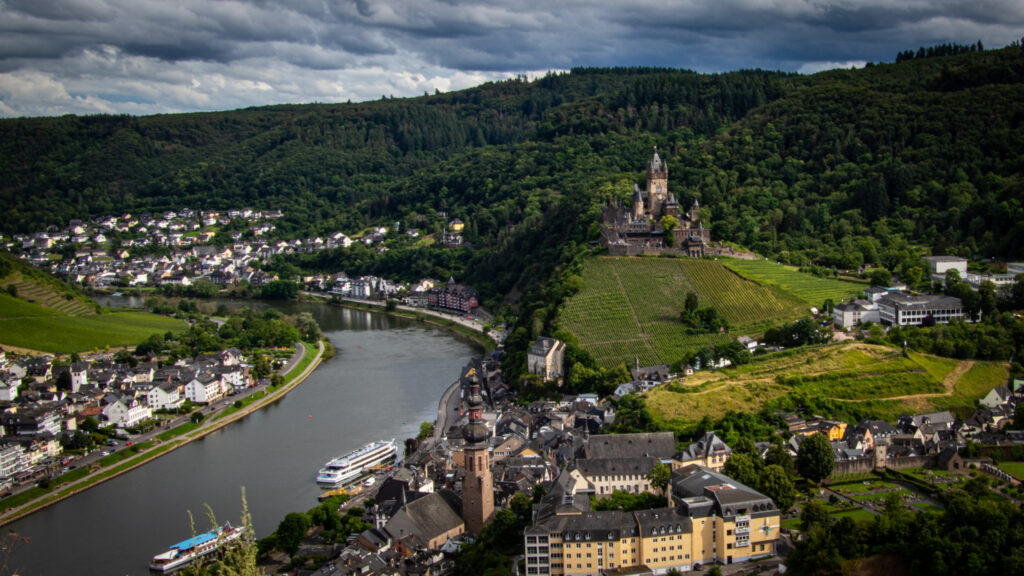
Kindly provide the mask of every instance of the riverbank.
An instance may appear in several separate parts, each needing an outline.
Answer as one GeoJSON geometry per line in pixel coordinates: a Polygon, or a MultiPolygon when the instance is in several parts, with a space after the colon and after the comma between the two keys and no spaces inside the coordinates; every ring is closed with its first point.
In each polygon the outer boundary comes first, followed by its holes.
{"type": "MultiPolygon", "coordinates": [[[[322,361],[325,349],[324,342],[320,341],[315,353],[301,343],[297,344],[296,361],[285,368],[284,382],[279,388],[268,393],[265,389],[252,392],[245,399],[252,398],[259,394],[264,394],[241,408],[228,407],[197,425],[186,423],[168,432],[153,431],[142,436],[136,444],[146,446],[135,455],[124,457],[101,468],[87,471],[83,469],[75,470],[63,476],[69,481],[0,513],[0,526],[8,524],[141,466],[224,427],[280,399],[309,376],[322,361]]],[[[10,497],[15,500],[31,491],[10,497]]],[[[5,502],[0,501],[0,507],[5,506],[5,502]]]]}
{"type": "Polygon", "coordinates": [[[491,329],[480,321],[463,317],[456,314],[441,311],[398,304],[389,310],[386,302],[370,301],[362,299],[344,298],[328,299],[326,296],[309,292],[301,292],[301,296],[313,302],[339,306],[350,309],[371,311],[424,323],[448,329],[477,343],[487,352],[493,351],[496,346],[503,344],[503,333],[491,329]]]}

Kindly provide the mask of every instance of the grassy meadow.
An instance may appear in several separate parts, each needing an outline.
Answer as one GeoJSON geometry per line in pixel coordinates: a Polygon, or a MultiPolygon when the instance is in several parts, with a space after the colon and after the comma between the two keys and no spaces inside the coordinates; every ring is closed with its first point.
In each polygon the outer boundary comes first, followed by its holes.
{"type": "Polygon", "coordinates": [[[686,352],[710,345],[726,342],[740,335],[760,333],[770,326],[805,315],[808,307],[803,301],[776,287],[763,285],[744,279],[716,262],[706,260],[663,258],[596,257],[587,260],[582,273],[584,288],[568,300],[559,318],[560,325],[573,333],[582,347],[592,354],[600,365],[611,366],[623,363],[632,364],[634,357],[646,365],[677,362],[686,352]],[[732,330],[723,334],[684,335],[679,318],[686,294],[690,289],[698,294],[701,306],[714,306],[728,319],[732,330]]]}

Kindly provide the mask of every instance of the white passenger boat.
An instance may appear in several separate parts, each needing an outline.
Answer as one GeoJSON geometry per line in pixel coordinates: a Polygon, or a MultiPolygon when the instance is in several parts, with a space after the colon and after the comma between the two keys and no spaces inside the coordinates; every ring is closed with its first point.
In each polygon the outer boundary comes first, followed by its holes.
{"type": "Polygon", "coordinates": [[[370,443],[354,451],[331,460],[318,472],[317,483],[334,486],[359,477],[368,468],[380,463],[396,455],[396,447],[394,439],[386,441],[378,441],[370,443]]]}
{"type": "Polygon", "coordinates": [[[166,551],[153,557],[149,569],[161,572],[171,572],[192,562],[196,559],[212,552],[230,542],[237,540],[242,534],[242,528],[232,528],[229,523],[225,523],[222,527],[193,537],[173,545],[166,551]]]}

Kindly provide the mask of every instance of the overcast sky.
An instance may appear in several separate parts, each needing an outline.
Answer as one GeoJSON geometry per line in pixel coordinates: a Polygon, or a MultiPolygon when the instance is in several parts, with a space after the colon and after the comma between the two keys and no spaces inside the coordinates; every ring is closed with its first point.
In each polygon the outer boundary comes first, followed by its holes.
{"type": "Polygon", "coordinates": [[[456,0],[0,0],[0,117],[106,113],[142,114],[229,109],[265,104],[354,101],[459,89],[518,74],[536,75],[577,66],[669,66],[712,72],[758,67],[810,73],[827,68],[893,60],[899,50],[946,42],[970,43],[980,40],[989,48],[998,48],[1024,35],[1024,0],[495,0],[487,3],[456,0]]]}

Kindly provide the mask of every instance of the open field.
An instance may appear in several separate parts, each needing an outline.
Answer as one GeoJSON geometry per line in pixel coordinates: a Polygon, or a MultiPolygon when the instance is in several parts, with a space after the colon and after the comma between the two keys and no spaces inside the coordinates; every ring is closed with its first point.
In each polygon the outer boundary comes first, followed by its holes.
{"type": "Polygon", "coordinates": [[[764,260],[743,260],[728,258],[721,258],[720,263],[744,277],[767,286],[775,286],[799,298],[811,306],[821,307],[826,299],[831,299],[837,304],[853,297],[865,289],[868,285],[833,279],[820,278],[813,275],[799,272],[795,267],[787,266],[764,260]]]}
{"type": "Polygon", "coordinates": [[[756,411],[775,399],[793,393],[820,398],[892,422],[902,413],[970,405],[994,387],[1008,381],[1008,366],[1004,363],[966,362],[909,352],[905,357],[902,351],[886,347],[850,342],[849,343],[794,350],[772,355],[741,366],[715,371],[705,371],[647,393],[647,406],[658,421],[684,423],[698,420],[705,415],[715,418],[723,416],[727,410],[756,411]]]}
{"type": "Polygon", "coordinates": [[[739,335],[759,333],[768,327],[806,314],[808,307],[799,299],[777,288],[746,280],[715,262],[705,260],[660,258],[598,257],[587,260],[582,273],[584,288],[567,302],[559,318],[560,325],[575,334],[581,346],[593,355],[600,365],[609,366],[632,362],[635,357],[644,365],[676,362],[688,351],[726,342],[739,335]],[[690,289],[698,294],[701,306],[714,306],[727,318],[732,328],[728,334],[684,335],[679,317],[686,294],[690,289]]]}
{"type": "Polygon", "coordinates": [[[72,316],[55,308],[38,305],[19,298],[14,298],[5,293],[0,293],[0,344],[54,353],[82,352],[106,347],[133,346],[155,333],[184,330],[187,326],[183,321],[139,311],[106,311],[102,314],[72,316]]]}

